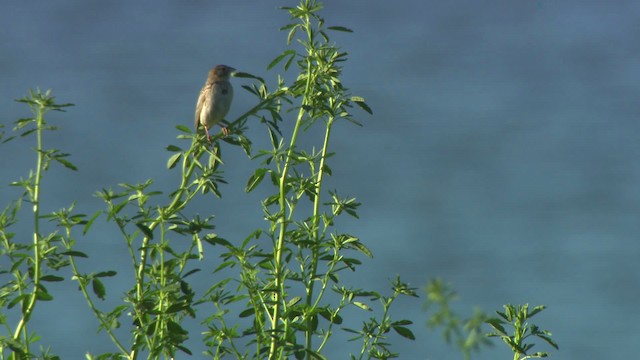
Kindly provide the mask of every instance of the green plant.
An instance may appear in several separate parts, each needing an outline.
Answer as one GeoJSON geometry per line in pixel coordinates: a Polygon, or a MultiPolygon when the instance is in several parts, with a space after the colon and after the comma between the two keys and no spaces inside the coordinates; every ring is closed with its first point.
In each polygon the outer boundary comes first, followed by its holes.
{"type": "MultiPolygon", "coordinates": [[[[301,1],[297,7],[284,7],[293,21],[281,29],[288,31],[288,44],[296,43],[300,50],[287,49],[267,67],[272,68],[283,62],[286,72],[294,63],[299,71],[295,81],[287,86],[281,79],[274,93],[282,95],[276,107],[268,108],[269,119],[261,118],[271,143],[271,149],[258,150],[253,158],[262,162],[247,182],[246,191],[251,191],[266,182],[274,191],[261,202],[264,216],[268,223],[266,228],[254,230],[239,246],[221,238],[212,241],[226,249],[219,270],[236,267],[240,269],[240,282],[231,282],[226,279],[211,287],[204,298],[218,311],[208,319],[207,343],[211,348],[208,354],[215,358],[230,354],[238,358],[325,358],[322,354],[337,326],[343,324],[343,313],[351,306],[370,311],[364,300],[381,301],[383,306],[383,321],[366,321],[360,331],[348,329],[359,334],[355,339],[364,340],[359,358],[389,358],[396,355],[388,350],[384,340],[389,329],[393,329],[402,336],[414,338],[408,329],[409,321],[391,322],[388,311],[392,302],[400,295],[414,296],[416,292],[398,279],[393,283],[394,294],[387,298],[374,292],[340,286],[340,272],[354,269],[362,262],[353,255],[358,253],[371,257],[370,252],[358,238],[350,234],[333,231],[336,218],[345,214],[357,218],[358,202],[353,198],[340,196],[337,191],[324,191],[324,178],[333,174],[328,164],[333,126],[339,119],[354,122],[350,110],[354,104],[371,113],[363,98],[350,95],[340,80],[342,62],[346,61],[346,54],[330,43],[327,30],[351,31],[343,27],[324,27],[324,20],[317,14],[323,6],[316,1],[301,1]],[[239,311],[239,317],[252,317],[252,321],[243,329],[236,324],[228,325],[229,311],[224,308],[239,301],[245,304],[239,311]],[[319,148],[303,149],[300,133],[319,128],[324,132],[319,148]],[[290,134],[282,131],[283,114],[296,113],[290,134]],[[251,350],[237,343],[253,346],[251,350]]],[[[262,100],[269,96],[263,82],[260,87],[244,87],[262,100]]]]}
{"type": "MultiPolygon", "coordinates": [[[[43,282],[65,280],[51,272],[69,268],[75,283],[98,322],[99,330],[107,334],[114,347],[112,352],[96,355],[87,352],[87,359],[174,358],[180,353],[192,354],[186,343],[190,335],[184,321],[190,317],[202,321],[206,355],[212,358],[265,359],[323,359],[331,343],[342,341],[333,336],[339,329],[356,334],[351,341],[361,341],[361,350],[351,358],[397,358],[388,341],[390,331],[413,340],[409,320],[392,320],[390,307],[399,296],[416,296],[415,290],[397,278],[392,283],[392,295],[348,287],[340,277],[347,271],[354,271],[371,252],[357,236],[336,230],[336,220],[344,214],[357,219],[357,199],[326,188],[326,178],[333,174],[330,165],[333,125],[344,120],[357,124],[350,113],[355,106],[371,114],[371,110],[362,98],[351,95],[340,79],[346,53],[330,42],[329,31],[351,32],[345,27],[327,27],[318,13],[323,7],[318,1],[303,0],[295,7],[285,7],[292,21],[281,29],[287,31],[289,48],[269,64],[268,70],[282,64],[285,72],[298,69],[289,85],[280,75],[272,91],[262,78],[243,72],[237,76],[254,82],[242,87],[256,97],[257,104],[229,124],[233,135],[214,137],[212,145],[183,125],[178,126],[178,139],[187,145],[169,145],[168,169],[180,171],[180,184],[165,198],[151,180],[99,190],[95,195],[105,202],[106,209],[89,216],[75,212],[74,205],[44,215],[39,212],[41,179],[52,160],[75,170],[63,152],[43,148],[41,131],[54,129],[43,120],[47,110],[61,110],[70,104],[56,104],[49,93],[34,92],[23,100],[34,110],[34,118],[18,120],[15,131],[31,123],[36,125],[20,135],[37,135],[37,169],[26,179],[12,184],[25,188],[23,195],[7,207],[0,218],[0,233],[3,243],[2,255],[10,266],[1,268],[3,279],[10,277],[0,289],[0,304],[4,309],[0,321],[11,332],[0,338],[0,355],[20,359],[37,357],[31,346],[39,337],[26,328],[37,302],[54,300],[43,282]],[[199,196],[222,196],[221,147],[239,147],[257,164],[244,189],[249,193],[260,186],[271,193],[260,202],[266,226],[250,231],[244,239],[226,239],[214,233],[214,215],[191,214],[190,203],[199,196]],[[90,255],[75,248],[79,238],[89,234],[95,221],[111,222],[122,237],[130,258],[131,267],[86,273],[81,270],[83,260],[90,255]],[[9,229],[18,219],[17,215],[24,200],[34,204],[34,238],[29,245],[16,241],[9,229]],[[104,310],[99,302],[109,296],[104,279],[117,276],[130,278],[132,285],[115,308],[104,310]],[[271,147],[254,151],[251,140],[245,136],[249,124],[263,128],[271,147]],[[201,295],[195,292],[190,281],[203,268],[215,269],[210,277],[211,287],[201,295]],[[364,310],[371,316],[359,328],[348,320],[353,310],[364,310]],[[5,311],[11,311],[19,304],[20,321],[12,329],[5,311]],[[59,228],[47,235],[40,229],[43,219],[59,228]]],[[[40,358],[57,358],[44,349],[40,358]]]]}
{"type": "Polygon", "coordinates": [[[515,306],[510,304],[504,305],[505,312],[496,311],[499,317],[486,320],[496,332],[486,334],[491,337],[499,337],[507,344],[514,354],[513,359],[518,360],[547,357],[549,353],[543,352],[537,352],[529,355],[528,352],[535,344],[524,342],[528,337],[536,337],[541,339],[556,349],[559,349],[558,345],[551,339],[551,333],[546,330],[540,330],[538,326],[528,323],[529,319],[546,308],[545,306],[541,305],[534,307],[530,312],[527,304],[515,306]],[[510,335],[505,328],[505,324],[513,327],[513,333],[510,335]]]}
{"type": "MultiPolygon", "coordinates": [[[[41,207],[43,178],[52,162],[57,162],[70,169],[76,170],[75,166],[66,159],[69,155],[57,149],[47,149],[44,144],[44,132],[57,129],[45,121],[45,114],[50,111],[62,111],[73,104],[57,104],[50,91],[42,92],[38,89],[17,101],[27,104],[32,112],[32,117],[19,119],[15,123],[14,132],[20,132],[20,137],[35,135],[35,149],[36,159],[35,170],[30,171],[27,177],[9,184],[23,190],[20,196],[6,206],[0,215],[0,256],[5,259],[0,267],[0,275],[3,279],[0,288],[0,305],[4,311],[0,315],[0,323],[7,332],[0,336],[0,354],[4,359],[5,349],[10,349],[12,358],[17,359],[27,358],[33,354],[32,345],[39,339],[38,335],[30,330],[29,323],[38,303],[42,301],[53,301],[53,296],[46,287],[46,282],[58,282],[64,279],[53,273],[69,265],[64,252],[59,251],[64,241],[56,231],[47,232],[42,221],[54,215],[42,214],[41,207]],[[24,237],[13,232],[12,228],[18,220],[23,203],[30,203],[32,207],[32,234],[30,242],[21,241],[24,237]],[[18,319],[12,327],[9,317],[18,319]]],[[[48,350],[42,350],[42,358],[50,358],[48,350]]],[[[14,139],[13,135],[3,140],[4,143],[14,139]]]]}
{"type": "Polygon", "coordinates": [[[486,337],[482,329],[482,325],[488,316],[480,309],[476,309],[471,317],[467,319],[461,319],[457,313],[453,310],[451,305],[458,297],[457,293],[452,289],[451,285],[445,283],[439,279],[433,279],[428,284],[426,288],[426,296],[425,309],[430,310],[435,309],[427,321],[428,328],[443,328],[442,332],[444,338],[447,343],[454,343],[457,348],[461,351],[465,360],[470,360],[472,351],[479,351],[482,346],[488,346],[493,345],[486,337]]]}
{"type": "Polygon", "coordinates": [[[546,308],[542,305],[537,306],[529,313],[528,304],[515,306],[508,304],[504,306],[505,312],[496,311],[500,318],[489,318],[481,309],[475,309],[474,313],[470,318],[462,320],[452,308],[450,304],[459,297],[451,286],[438,279],[433,279],[428,284],[426,288],[427,299],[425,303],[425,310],[431,310],[435,308],[428,319],[427,324],[430,328],[442,328],[443,335],[447,343],[454,343],[462,353],[465,360],[470,360],[472,351],[478,351],[484,346],[489,346],[493,345],[488,338],[499,337],[506,343],[514,354],[514,360],[522,360],[533,358],[548,357],[546,352],[527,353],[535,345],[524,341],[531,336],[540,338],[558,350],[557,344],[551,338],[551,333],[545,330],[540,330],[536,325],[527,323],[527,320],[546,308]],[[489,324],[495,332],[485,332],[482,324],[489,324]],[[513,329],[513,335],[509,335],[505,329],[508,323],[513,329]]]}

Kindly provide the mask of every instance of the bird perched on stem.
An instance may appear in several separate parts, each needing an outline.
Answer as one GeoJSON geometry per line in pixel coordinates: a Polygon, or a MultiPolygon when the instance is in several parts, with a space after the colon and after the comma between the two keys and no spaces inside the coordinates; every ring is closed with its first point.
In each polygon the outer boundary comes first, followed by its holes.
{"type": "MultiPolygon", "coordinates": [[[[209,129],[222,121],[229,111],[233,96],[233,88],[229,80],[230,76],[235,72],[234,68],[224,65],[217,65],[210,70],[206,82],[200,92],[196,107],[194,124],[196,132],[201,124],[204,127],[208,140],[211,140],[209,129]]],[[[228,135],[229,131],[227,128],[221,125],[223,134],[228,135]]]]}

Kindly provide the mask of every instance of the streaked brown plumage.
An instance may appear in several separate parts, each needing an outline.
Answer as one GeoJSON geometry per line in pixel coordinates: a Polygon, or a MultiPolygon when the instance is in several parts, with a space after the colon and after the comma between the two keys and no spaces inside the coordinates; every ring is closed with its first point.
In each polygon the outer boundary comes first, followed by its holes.
{"type": "MultiPolygon", "coordinates": [[[[222,121],[229,111],[233,97],[233,88],[229,80],[230,76],[235,72],[234,68],[224,65],[218,65],[210,69],[207,80],[200,92],[196,108],[194,125],[196,132],[201,124],[204,128],[208,139],[210,139],[209,129],[222,121]]],[[[222,131],[226,136],[228,133],[228,129],[222,126],[222,131]]]]}

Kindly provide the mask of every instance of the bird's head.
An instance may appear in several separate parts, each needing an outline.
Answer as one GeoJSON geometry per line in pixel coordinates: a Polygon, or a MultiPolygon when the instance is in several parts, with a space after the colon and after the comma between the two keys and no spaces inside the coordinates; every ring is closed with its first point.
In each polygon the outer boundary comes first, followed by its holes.
{"type": "Polygon", "coordinates": [[[223,65],[217,65],[210,70],[209,75],[209,79],[216,80],[228,80],[230,76],[233,76],[233,74],[237,70],[229,66],[223,65]]]}

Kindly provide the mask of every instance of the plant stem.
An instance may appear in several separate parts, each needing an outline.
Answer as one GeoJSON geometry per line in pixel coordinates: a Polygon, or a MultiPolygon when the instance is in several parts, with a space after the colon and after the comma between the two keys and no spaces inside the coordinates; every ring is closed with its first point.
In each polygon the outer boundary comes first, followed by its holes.
{"type": "MultiPolygon", "coordinates": [[[[14,332],[13,340],[17,340],[24,329],[26,332],[26,325],[29,321],[37,301],[37,296],[40,287],[41,273],[41,257],[40,230],[39,226],[40,222],[40,193],[41,181],[44,169],[44,159],[42,135],[44,124],[44,112],[47,110],[41,102],[37,102],[35,114],[36,125],[37,143],[36,151],[37,153],[37,161],[36,174],[32,184],[33,190],[31,193],[31,201],[33,204],[34,223],[33,244],[34,251],[33,278],[33,291],[30,295],[26,306],[23,311],[23,315],[14,332]]],[[[28,352],[29,347],[28,334],[25,332],[25,346],[28,352]]]]}
{"type": "MultiPolygon", "coordinates": [[[[86,300],[91,310],[100,323],[102,327],[107,333],[113,342],[123,355],[127,354],[126,348],[122,345],[113,332],[112,327],[106,322],[102,313],[96,307],[87,290],[87,284],[84,278],[80,275],[74,256],[68,256],[73,274],[78,280],[79,288],[86,300]]],[[[66,229],[67,238],[70,239],[71,235],[70,228],[66,229]]],[[[65,241],[65,247],[69,250],[71,250],[71,245],[65,241]]]]}
{"type": "MultiPolygon", "coordinates": [[[[334,118],[332,117],[327,122],[325,135],[319,166],[317,170],[316,184],[313,209],[313,239],[314,245],[312,249],[310,280],[307,286],[307,291],[306,302],[308,306],[312,306],[313,302],[314,282],[318,264],[318,248],[320,241],[320,232],[319,228],[320,224],[320,211],[321,189],[323,178],[327,152],[334,118]]],[[[312,318],[307,318],[307,329],[305,335],[306,348],[310,350],[312,343],[312,318]]],[[[309,352],[307,358],[312,357],[309,352]]]]}
{"type": "Polygon", "coordinates": [[[286,186],[288,178],[288,173],[291,163],[299,132],[305,113],[304,107],[307,103],[308,98],[311,86],[311,68],[312,64],[307,58],[307,78],[306,85],[302,101],[294,128],[285,160],[285,163],[279,181],[279,200],[280,212],[279,216],[280,222],[279,235],[275,246],[274,263],[275,289],[273,312],[271,319],[272,340],[270,346],[269,359],[276,359],[277,339],[276,335],[280,314],[281,302],[284,295],[284,284],[283,273],[281,265],[282,257],[282,253],[287,227],[288,219],[287,215],[286,186]]]}
{"type": "MultiPolygon", "coordinates": [[[[175,193],[171,203],[164,212],[165,216],[169,216],[181,210],[193,195],[189,194],[186,201],[182,200],[183,194],[187,191],[189,182],[196,167],[197,161],[203,152],[195,136],[191,147],[183,156],[183,173],[179,190],[175,193]],[[194,159],[191,159],[192,152],[194,159]]],[[[136,275],[136,296],[138,301],[142,301],[143,297],[144,282],[144,275],[146,267],[149,242],[152,238],[145,236],[140,247],[140,261],[138,265],[138,269],[136,275]]],[[[158,226],[163,219],[163,215],[161,214],[149,224],[148,228],[152,231],[158,226]]],[[[129,357],[134,360],[138,357],[136,350],[132,350],[129,357]]],[[[135,337],[134,344],[138,344],[142,334],[138,332],[135,337]]],[[[196,189],[192,194],[198,193],[196,189]]]]}
{"type": "MultiPolygon", "coordinates": [[[[179,190],[175,192],[171,203],[156,219],[152,220],[148,227],[152,231],[156,228],[163,219],[171,216],[184,208],[189,201],[199,192],[200,186],[187,194],[185,199],[183,199],[184,194],[188,191],[192,176],[203,153],[202,145],[197,140],[196,134],[190,148],[183,154],[182,175],[179,190]]],[[[148,248],[151,238],[144,236],[140,249],[140,261],[136,273],[136,296],[138,301],[142,301],[145,281],[144,274],[146,270],[148,252],[148,248]]],[[[271,102],[275,98],[281,96],[282,92],[277,92],[266,98],[234,121],[231,126],[237,124],[258,111],[271,102]]],[[[132,350],[129,356],[133,360],[137,359],[137,350],[132,350]]],[[[134,344],[138,344],[142,335],[141,333],[137,333],[134,340],[134,344]]]]}

